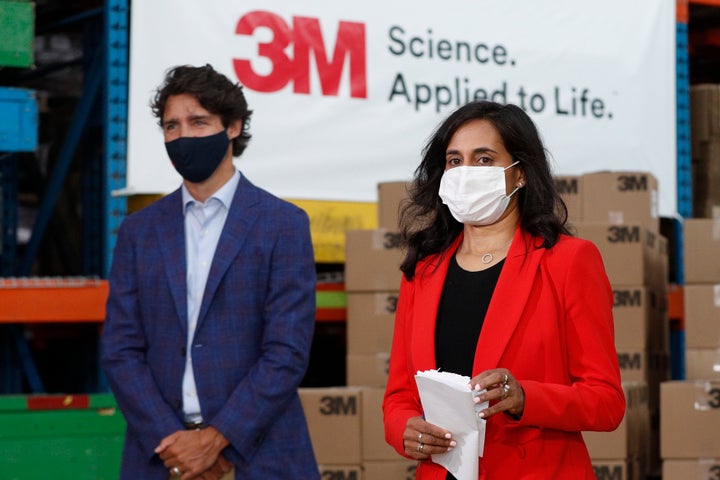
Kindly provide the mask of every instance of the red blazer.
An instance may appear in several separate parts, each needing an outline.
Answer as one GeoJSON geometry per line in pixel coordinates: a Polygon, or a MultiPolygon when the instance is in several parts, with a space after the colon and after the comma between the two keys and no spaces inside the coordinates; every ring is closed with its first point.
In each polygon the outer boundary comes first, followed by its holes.
{"type": "MultiPolygon", "coordinates": [[[[624,416],[625,404],[614,340],[614,329],[612,313],[613,295],[599,251],[591,242],[563,235],[552,249],[540,248],[542,241],[517,229],[486,315],[474,358],[473,375],[495,368],[507,368],[521,384],[526,396],[524,412],[519,422],[504,414],[493,415],[487,422],[484,456],[480,460],[480,479],[510,479],[595,480],[595,475],[581,434],[582,430],[611,431],[618,426],[624,416]]],[[[436,368],[434,337],[437,310],[450,259],[462,239],[461,235],[445,254],[428,257],[419,263],[413,280],[402,279],[397,311],[387,387],[383,404],[386,441],[404,456],[402,437],[408,418],[423,414],[414,378],[416,371],[436,368]]],[[[446,470],[429,460],[418,464],[417,480],[445,479],[446,470]]]]}

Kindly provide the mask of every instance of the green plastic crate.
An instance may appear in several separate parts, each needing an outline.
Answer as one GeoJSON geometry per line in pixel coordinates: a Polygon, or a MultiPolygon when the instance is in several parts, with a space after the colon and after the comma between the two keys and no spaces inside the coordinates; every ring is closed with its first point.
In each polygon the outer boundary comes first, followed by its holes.
{"type": "Polygon", "coordinates": [[[119,476],[119,470],[126,423],[111,394],[95,394],[90,395],[0,396],[0,479],[5,480],[33,480],[46,478],[76,480],[90,479],[99,480],[116,480],[119,476]]]}
{"type": "Polygon", "coordinates": [[[34,52],[33,48],[34,32],[35,4],[27,1],[10,1],[0,0],[0,66],[23,67],[31,67],[34,62],[34,52]]]}

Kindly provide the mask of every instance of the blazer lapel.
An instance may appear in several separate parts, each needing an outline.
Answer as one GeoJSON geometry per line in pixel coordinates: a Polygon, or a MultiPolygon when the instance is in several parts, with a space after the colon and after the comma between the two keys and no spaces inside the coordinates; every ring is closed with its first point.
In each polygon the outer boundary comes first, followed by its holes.
{"type": "Polygon", "coordinates": [[[162,200],[163,214],[168,220],[158,221],[155,226],[159,244],[163,247],[159,248],[161,253],[169,286],[183,331],[187,334],[187,278],[185,248],[184,218],[181,192],[179,188],[162,200]]]}
{"type": "Polygon", "coordinates": [[[413,362],[416,369],[421,371],[438,368],[435,353],[435,334],[437,314],[444,284],[450,261],[463,237],[462,231],[458,237],[443,255],[437,255],[417,266],[415,281],[419,283],[415,290],[414,308],[415,316],[413,320],[412,348],[413,362]]]}
{"type": "Polygon", "coordinates": [[[206,285],[199,315],[197,329],[202,324],[220,282],[227,270],[238,255],[257,216],[257,211],[252,208],[259,201],[257,188],[241,174],[240,180],[229,209],[227,218],[221,234],[211,266],[206,285]]]}
{"type": "Polygon", "coordinates": [[[514,331],[517,326],[533,285],[540,261],[547,250],[540,247],[542,241],[526,234],[518,227],[497,284],[484,321],[475,355],[473,367],[473,376],[485,370],[498,367],[498,363],[514,331]]]}

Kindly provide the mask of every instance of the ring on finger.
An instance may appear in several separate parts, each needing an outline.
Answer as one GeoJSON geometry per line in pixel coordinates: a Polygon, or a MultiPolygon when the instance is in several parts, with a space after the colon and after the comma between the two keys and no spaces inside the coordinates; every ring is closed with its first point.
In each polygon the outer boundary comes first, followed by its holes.
{"type": "Polygon", "coordinates": [[[423,443],[419,443],[418,447],[418,451],[419,453],[423,453],[424,445],[423,443]]]}
{"type": "Polygon", "coordinates": [[[504,376],[502,384],[505,385],[507,385],[509,380],[507,373],[506,373],[502,375],[504,375],[504,376]]]}
{"type": "Polygon", "coordinates": [[[506,383],[504,383],[502,389],[503,387],[503,398],[507,398],[509,396],[510,390],[510,386],[506,383]]]}
{"type": "Polygon", "coordinates": [[[421,445],[423,443],[422,441],[423,433],[419,433],[418,437],[418,441],[421,445]]]}
{"type": "Polygon", "coordinates": [[[171,473],[176,476],[181,476],[181,472],[179,468],[176,466],[171,469],[171,473]]]}

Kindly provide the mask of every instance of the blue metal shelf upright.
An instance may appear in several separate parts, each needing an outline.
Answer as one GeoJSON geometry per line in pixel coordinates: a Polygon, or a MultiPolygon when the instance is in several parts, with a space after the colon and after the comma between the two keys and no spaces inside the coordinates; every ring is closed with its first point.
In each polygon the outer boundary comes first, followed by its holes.
{"type": "Polygon", "coordinates": [[[104,235],[104,276],[108,275],[118,228],[127,211],[127,203],[125,197],[111,195],[112,191],[125,188],[126,170],[127,134],[129,35],[128,25],[129,9],[128,0],[108,0],[105,8],[106,62],[104,109],[105,122],[104,157],[105,211],[102,219],[104,235]]]}
{"type": "MultiPolygon", "coordinates": [[[[677,157],[676,178],[677,200],[677,211],[681,218],[692,218],[692,175],[691,152],[690,95],[689,50],[688,19],[688,0],[677,0],[676,42],[676,100],[677,110],[676,117],[677,157]]],[[[683,379],[685,375],[685,339],[684,330],[680,329],[670,331],[671,353],[671,375],[673,379],[683,379]]],[[[674,262],[676,269],[676,281],[680,284],[684,284],[684,271],[682,225],[676,220],[673,230],[676,249],[674,262]]]]}

